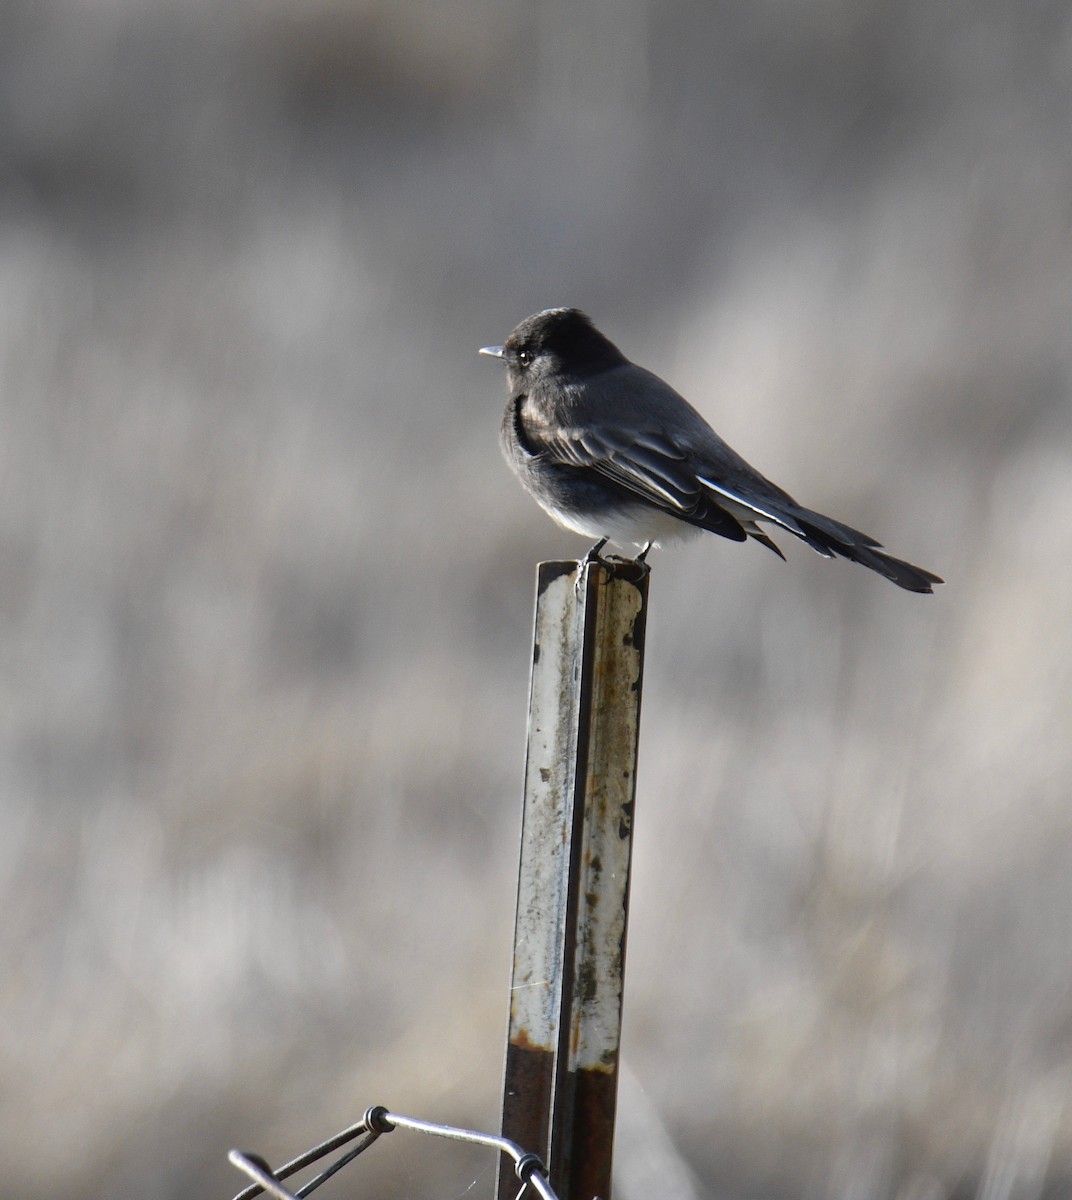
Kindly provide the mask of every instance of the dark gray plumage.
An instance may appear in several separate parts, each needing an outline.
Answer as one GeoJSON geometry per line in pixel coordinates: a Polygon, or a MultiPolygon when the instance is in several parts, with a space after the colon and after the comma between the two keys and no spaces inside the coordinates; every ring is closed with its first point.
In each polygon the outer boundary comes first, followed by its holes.
{"type": "Polygon", "coordinates": [[[511,395],[500,430],[504,456],[527,490],[554,519],[571,530],[599,539],[594,554],[607,542],[644,547],[642,559],[651,545],[707,530],[739,542],[751,537],[784,558],[776,544],[758,527],[761,521],[794,534],[825,557],[841,556],[866,566],[907,590],[929,594],[940,577],[885,553],[876,539],[804,507],[758,472],[720,438],[688,402],[655,374],[628,361],[579,309],[559,308],[537,313],[518,324],[502,347],[487,347],[480,351],[505,361],[511,395]]]}

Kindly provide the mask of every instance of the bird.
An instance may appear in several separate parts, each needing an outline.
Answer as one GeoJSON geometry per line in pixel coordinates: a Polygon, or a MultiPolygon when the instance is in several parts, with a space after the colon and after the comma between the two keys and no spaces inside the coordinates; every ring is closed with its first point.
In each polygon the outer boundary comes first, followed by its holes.
{"type": "Polygon", "coordinates": [[[501,346],[482,347],[479,353],[501,360],[506,365],[509,397],[500,428],[500,445],[508,464],[537,503],[561,526],[596,540],[585,561],[599,560],[605,546],[642,547],[634,560],[644,564],[651,548],[708,531],[739,543],[751,538],[784,559],[783,552],[762,526],[792,534],[825,558],[842,557],[863,565],[909,592],[929,593],[944,580],[929,571],[889,555],[875,538],[801,505],[791,495],[765,477],[717,435],[701,414],[663,379],[629,360],[578,308],[560,307],[537,312],[520,322],[501,346]]]}

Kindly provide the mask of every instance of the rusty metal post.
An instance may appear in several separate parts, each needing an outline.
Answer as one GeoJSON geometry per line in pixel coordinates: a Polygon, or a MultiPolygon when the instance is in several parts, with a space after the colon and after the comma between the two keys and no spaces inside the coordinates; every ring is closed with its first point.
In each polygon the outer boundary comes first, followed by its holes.
{"type": "MultiPolygon", "coordinates": [[[[560,1200],[609,1200],[624,971],[638,735],[648,583],[647,569],[630,564],[550,562],[539,565],[538,575],[513,970],[502,1110],[502,1135],[543,1157],[560,1200]]],[[[499,1172],[498,1200],[513,1200],[517,1185],[508,1170],[499,1172]]]]}

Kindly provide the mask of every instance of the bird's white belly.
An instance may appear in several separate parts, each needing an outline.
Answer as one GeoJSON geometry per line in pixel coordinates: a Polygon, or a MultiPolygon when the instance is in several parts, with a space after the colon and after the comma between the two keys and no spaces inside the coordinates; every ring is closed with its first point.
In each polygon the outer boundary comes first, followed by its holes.
{"type": "Polygon", "coordinates": [[[541,505],[559,525],[584,536],[596,539],[605,537],[620,547],[643,546],[649,543],[659,546],[692,538],[702,533],[701,529],[648,505],[621,505],[617,509],[596,514],[586,514],[550,507],[541,501],[541,505]]]}

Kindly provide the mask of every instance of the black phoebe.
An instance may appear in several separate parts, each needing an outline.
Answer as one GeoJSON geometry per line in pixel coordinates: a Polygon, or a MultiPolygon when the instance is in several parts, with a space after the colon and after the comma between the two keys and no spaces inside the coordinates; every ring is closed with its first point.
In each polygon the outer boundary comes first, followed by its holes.
{"type": "Polygon", "coordinates": [[[553,308],[528,317],[513,330],[503,346],[483,348],[480,353],[502,359],[507,365],[510,396],[500,431],[504,455],[526,489],[557,522],[570,530],[599,539],[588,555],[595,558],[607,542],[644,547],[637,559],[642,562],[651,546],[707,530],[738,542],[750,537],[784,558],[776,544],[757,525],[763,521],[792,533],[825,557],[841,556],[864,565],[911,592],[928,593],[942,580],[936,575],[884,553],[875,539],[798,504],[791,496],[764,477],[728,446],[682,396],[651,372],[628,361],[579,309],[553,308]]]}

